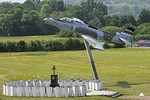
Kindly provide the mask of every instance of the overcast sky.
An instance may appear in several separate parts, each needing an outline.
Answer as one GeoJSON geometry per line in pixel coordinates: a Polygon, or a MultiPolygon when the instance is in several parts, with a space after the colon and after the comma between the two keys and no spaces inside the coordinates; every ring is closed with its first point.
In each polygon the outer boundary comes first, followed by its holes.
{"type": "Polygon", "coordinates": [[[6,1],[13,2],[18,2],[22,3],[26,0],[0,0],[0,2],[8,2],[6,1]]]}

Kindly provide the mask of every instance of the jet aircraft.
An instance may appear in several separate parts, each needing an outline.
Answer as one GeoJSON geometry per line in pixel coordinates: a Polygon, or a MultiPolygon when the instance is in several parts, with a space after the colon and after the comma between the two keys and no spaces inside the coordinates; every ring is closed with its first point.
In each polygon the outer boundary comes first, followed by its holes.
{"type": "Polygon", "coordinates": [[[130,40],[131,35],[133,34],[134,30],[132,27],[128,27],[128,28],[123,30],[123,32],[119,33],[117,32],[115,36],[112,36],[112,35],[108,33],[104,33],[104,32],[96,28],[84,23],[83,21],[77,18],[71,18],[63,17],[65,18],[57,19],[49,18],[45,18],[44,21],[48,24],[55,26],[61,29],[68,30],[66,31],[74,32],[78,34],[84,38],[87,42],[95,48],[98,49],[103,50],[103,48],[102,43],[99,43],[98,40],[104,39],[104,40],[120,45],[122,45],[126,44],[131,45],[130,40]]]}
{"type": "Polygon", "coordinates": [[[90,48],[89,44],[93,46],[94,48],[102,50],[104,49],[103,46],[103,44],[98,42],[99,39],[103,39],[108,41],[119,45],[130,44],[129,39],[130,37],[133,33],[134,29],[130,27],[126,29],[122,32],[121,33],[117,33],[114,37],[107,33],[105,33],[102,31],[98,29],[88,25],[89,24],[86,24],[81,20],[77,18],[72,18],[74,19],[68,18],[64,17],[66,18],[57,19],[49,18],[45,18],[44,21],[48,24],[55,26],[61,29],[68,30],[66,31],[74,32],[78,34],[83,37],[86,49],[87,49],[89,59],[94,75],[95,79],[99,79],[98,76],[94,62],[92,54],[90,48]]]}

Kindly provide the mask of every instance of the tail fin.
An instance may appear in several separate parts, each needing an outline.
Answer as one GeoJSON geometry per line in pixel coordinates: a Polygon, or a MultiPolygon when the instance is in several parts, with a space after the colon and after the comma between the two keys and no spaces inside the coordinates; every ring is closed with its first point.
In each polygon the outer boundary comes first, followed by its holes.
{"type": "Polygon", "coordinates": [[[122,45],[126,44],[131,45],[130,40],[130,38],[133,33],[135,29],[131,27],[129,27],[125,29],[120,33],[116,32],[118,33],[112,38],[111,42],[116,43],[114,44],[122,45]]]}

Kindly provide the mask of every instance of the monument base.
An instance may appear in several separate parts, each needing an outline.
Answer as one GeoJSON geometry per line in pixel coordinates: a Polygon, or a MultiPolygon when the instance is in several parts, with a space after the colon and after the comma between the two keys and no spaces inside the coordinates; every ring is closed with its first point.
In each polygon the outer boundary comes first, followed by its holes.
{"type": "Polygon", "coordinates": [[[68,79],[58,79],[58,83],[55,87],[48,85],[51,84],[51,80],[42,79],[44,80],[33,79],[35,80],[26,80],[28,81],[23,80],[12,82],[5,83],[3,86],[3,95],[10,96],[17,96],[22,97],[20,96],[33,97],[66,97],[64,98],[70,97],[87,96],[101,95],[103,96],[116,97],[121,95],[117,92],[113,92],[104,90],[103,91],[102,82],[101,80],[90,80],[86,79],[82,80],[78,79],[76,80],[72,79],[66,80],[68,79]]]}

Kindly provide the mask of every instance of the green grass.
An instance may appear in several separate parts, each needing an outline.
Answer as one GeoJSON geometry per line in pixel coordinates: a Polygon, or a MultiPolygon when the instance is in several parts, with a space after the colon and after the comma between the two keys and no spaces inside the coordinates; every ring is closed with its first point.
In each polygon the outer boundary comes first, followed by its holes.
{"type": "Polygon", "coordinates": [[[56,39],[61,39],[56,35],[46,35],[42,36],[20,36],[16,37],[18,36],[12,37],[0,37],[0,42],[4,42],[8,41],[17,42],[21,40],[23,40],[27,42],[29,41],[40,40],[47,40],[45,41],[50,40],[54,39],[52,40],[56,39]]]}
{"type": "MultiPolygon", "coordinates": [[[[74,79],[80,78],[84,79],[85,78],[91,79],[93,78],[93,74],[88,60],[86,51],[84,50],[83,51],[79,51],[45,52],[33,52],[11,53],[0,53],[0,100],[24,100],[28,99],[33,100],[46,100],[50,99],[55,100],[67,100],[64,98],[40,98],[42,97],[32,98],[33,97],[28,98],[22,97],[23,98],[17,97],[11,97],[3,96],[2,93],[2,84],[18,80],[22,80],[33,79],[37,78],[40,79],[44,78],[49,79],[50,74],[53,73],[51,69],[53,65],[56,65],[56,72],[59,76],[61,78],[76,78],[74,79]]],[[[131,95],[138,96],[142,91],[145,95],[149,95],[150,93],[149,89],[150,85],[150,49],[137,49],[125,48],[123,49],[109,49],[104,51],[92,50],[96,66],[98,73],[100,79],[103,80],[103,86],[109,90],[116,91],[118,91],[123,94],[129,96],[127,95],[131,95]]],[[[87,97],[69,98],[72,100],[114,100],[111,98],[100,96],[93,96],[91,97],[87,97]]],[[[122,99],[117,99],[120,100],[122,99]]]]}

